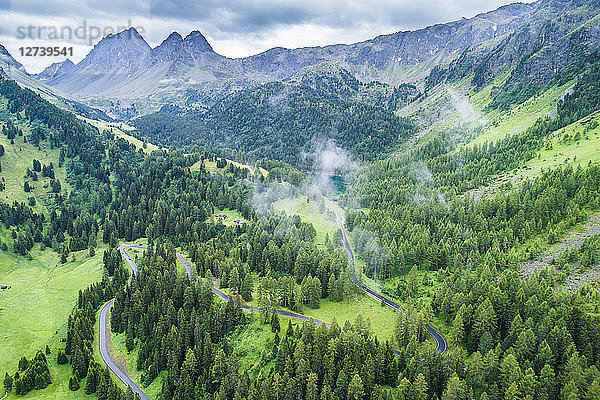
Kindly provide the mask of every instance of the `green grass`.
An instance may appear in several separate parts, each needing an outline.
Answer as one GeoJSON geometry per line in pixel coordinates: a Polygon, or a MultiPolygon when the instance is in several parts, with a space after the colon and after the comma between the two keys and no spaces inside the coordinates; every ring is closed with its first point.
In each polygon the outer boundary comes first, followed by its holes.
{"type": "MultiPolygon", "coordinates": [[[[247,369],[252,376],[256,376],[265,366],[262,362],[262,355],[272,342],[275,334],[271,332],[271,325],[261,323],[258,318],[258,314],[251,316],[251,322],[247,325],[239,327],[228,337],[228,342],[232,347],[233,352],[239,360],[239,364],[242,369],[247,369]]],[[[284,332],[288,323],[280,323],[281,328],[284,332]]],[[[270,361],[267,365],[272,364],[270,361]]]]}
{"type": "Polygon", "coordinates": [[[538,171],[555,168],[563,164],[568,163],[575,168],[579,166],[586,167],[590,162],[595,163],[600,162],[600,111],[597,111],[591,115],[555,132],[551,138],[552,148],[545,148],[538,152],[538,157],[526,164],[526,168],[531,170],[538,171]],[[585,127],[593,121],[599,124],[596,128],[590,129],[585,127]],[[577,135],[581,136],[579,140],[572,139],[577,135]],[[566,135],[570,137],[564,141],[566,135]]]}
{"type": "MultiPolygon", "coordinates": [[[[31,357],[48,343],[56,343],[58,333],[65,324],[78,296],[78,291],[99,280],[102,274],[102,250],[91,258],[87,256],[87,250],[74,253],[76,260],[61,264],[57,254],[50,250],[40,251],[37,243],[31,253],[31,260],[8,252],[0,252],[0,282],[4,285],[12,285],[11,289],[0,291],[0,355],[0,373],[8,372],[13,373],[21,356],[31,357]]],[[[57,373],[61,371],[61,367],[56,366],[57,373]]]]}
{"type": "Polygon", "coordinates": [[[58,365],[56,359],[59,349],[64,350],[64,343],[61,343],[59,339],[66,336],[66,329],[62,329],[49,344],[51,350],[51,354],[47,356],[49,363],[49,367],[52,377],[52,382],[47,388],[40,390],[34,390],[23,396],[17,396],[13,390],[6,400],[19,399],[62,400],[79,399],[96,399],[96,394],[86,395],[83,388],[85,387],[85,379],[80,382],[81,388],[76,393],[69,390],[68,386],[71,375],[71,367],[69,364],[63,365],[58,365]]]}
{"type": "MultiPolygon", "coordinates": [[[[202,165],[204,165],[205,171],[213,173],[223,173],[227,167],[223,168],[217,168],[216,161],[201,160],[192,165],[190,169],[194,171],[200,170],[202,165]]],[[[240,163],[232,160],[226,159],[227,163],[235,166],[239,168],[244,168],[249,170],[250,174],[254,174],[256,170],[256,167],[240,163]]],[[[258,168],[263,177],[267,177],[268,171],[261,167],[258,168]]]]}
{"type": "Polygon", "coordinates": [[[380,303],[367,296],[362,294],[358,294],[349,301],[333,302],[327,299],[322,299],[320,308],[316,309],[311,309],[305,306],[302,311],[303,314],[330,323],[335,319],[341,328],[348,321],[354,323],[358,315],[362,315],[364,320],[370,320],[370,329],[371,333],[377,336],[380,341],[392,340],[397,314],[390,307],[382,307],[380,303]]]}
{"type": "Polygon", "coordinates": [[[226,226],[233,226],[235,220],[240,220],[248,222],[241,214],[238,210],[233,210],[227,209],[221,210],[215,209],[215,214],[223,214],[227,215],[227,219],[223,220],[216,220],[213,215],[209,220],[218,223],[222,223],[226,226]]]}
{"type": "MultiPolygon", "coordinates": [[[[125,333],[120,333],[118,334],[112,333],[111,338],[115,354],[126,362],[128,371],[127,372],[134,382],[139,385],[150,399],[157,399],[160,393],[162,384],[162,376],[157,377],[149,386],[145,387],[141,384],[142,372],[137,370],[137,361],[139,350],[139,340],[136,340],[136,347],[129,353],[128,353],[125,345],[126,337],[125,333]]],[[[117,381],[124,388],[125,386],[116,376],[113,380],[117,381]]]]}
{"type": "Polygon", "coordinates": [[[314,226],[317,233],[316,240],[317,243],[324,243],[327,233],[332,240],[337,228],[335,221],[335,216],[330,209],[334,203],[326,200],[321,204],[316,201],[307,202],[307,196],[300,196],[292,199],[288,198],[279,200],[272,204],[276,213],[284,212],[288,215],[299,215],[302,221],[310,223],[314,226]]]}
{"type": "Polygon", "coordinates": [[[143,147],[143,141],[135,137],[128,134],[127,131],[132,129],[134,129],[126,125],[117,125],[104,121],[90,119],[78,116],[81,119],[96,127],[101,131],[105,130],[108,131],[112,130],[115,136],[124,139],[135,146],[137,150],[143,149],[144,153],[148,154],[155,150],[159,150],[161,148],[154,144],[147,142],[146,148],[143,147]]]}
{"type": "Polygon", "coordinates": [[[2,169],[0,176],[4,180],[5,186],[5,190],[0,193],[0,200],[9,203],[14,201],[27,202],[29,197],[36,197],[36,204],[33,208],[35,212],[40,212],[46,208],[43,205],[50,190],[49,183],[51,178],[42,178],[41,172],[37,172],[39,179],[35,183],[29,178],[25,179],[25,173],[28,168],[33,170],[33,159],[37,159],[43,164],[49,165],[51,161],[54,166],[55,178],[60,180],[63,195],[66,191],[70,191],[70,187],[66,180],[66,173],[63,167],[58,167],[59,153],[59,149],[50,150],[47,143],[40,143],[40,148],[30,143],[23,143],[23,137],[17,136],[14,140],[14,144],[10,143],[6,136],[0,134],[0,144],[4,146],[5,153],[0,159],[2,169]],[[31,192],[25,193],[23,186],[26,179],[35,187],[31,192]]]}
{"type": "MultiPolygon", "coordinates": [[[[482,133],[471,141],[468,145],[482,144],[486,142],[494,142],[504,138],[510,136],[523,132],[537,120],[551,113],[555,108],[558,101],[568,88],[575,82],[572,81],[558,87],[553,87],[542,93],[529,99],[522,104],[514,107],[510,111],[501,113],[494,111],[487,115],[491,120],[482,133]]],[[[487,92],[483,89],[478,95],[474,95],[474,103],[479,103],[484,104],[480,98],[481,94],[487,92]]]]}
{"type": "MultiPolygon", "coordinates": [[[[349,301],[333,302],[327,299],[321,299],[320,304],[320,308],[314,309],[304,306],[300,311],[294,311],[301,314],[330,323],[335,319],[341,328],[347,320],[353,324],[360,313],[364,320],[370,318],[370,331],[381,340],[391,340],[393,336],[393,331],[395,324],[397,314],[388,307],[381,307],[380,303],[363,294],[358,294],[349,301]]],[[[251,306],[258,307],[258,296],[256,290],[260,279],[253,275],[254,289],[252,301],[245,303],[251,306]]],[[[281,326],[286,327],[290,318],[285,317],[281,317],[281,326]]],[[[231,295],[232,291],[228,288],[219,288],[219,290],[226,294],[231,295]]],[[[293,311],[284,307],[277,307],[284,310],[293,311]]],[[[259,315],[255,312],[248,312],[255,316],[259,315]]]]}
{"type": "Polygon", "coordinates": [[[574,169],[580,166],[584,168],[591,164],[600,164],[600,111],[598,111],[586,117],[553,133],[549,140],[549,145],[538,151],[534,158],[520,167],[497,176],[492,184],[482,190],[486,193],[494,193],[496,189],[506,184],[517,186],[527,180],[539,177],[544,171],[557,168],[564,165],[571,165],[574,169]],[[592,129],[587,127],[594,120],[599,126],[592,129]],[[579,139],[574,139],[575,135],[579,135],[579,139]]]}

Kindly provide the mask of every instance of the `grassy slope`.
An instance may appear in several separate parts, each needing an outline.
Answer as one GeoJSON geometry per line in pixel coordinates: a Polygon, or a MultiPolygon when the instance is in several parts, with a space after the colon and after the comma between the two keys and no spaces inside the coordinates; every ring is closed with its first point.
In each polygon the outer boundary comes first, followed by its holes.
{"type": "MultiPolygon", "coordinates": [[[[190,167],[192,171],[200,170],[202,164],[204,164],[204,167],[207,172],[216,173],[223,173],[226,168],[217,168],[216,161],[201,160],[190,167]]],[[[230,163],[239,168],[244,168],[248,169],[251,174],[254,174],[256,170],[256,167],[240,163],[232,160],[226,159],[227,163],[230,163]]],[[[268,173],[264,168],[260,167],[259,166],[259,170],[263,177],[267,177],[268,173]]]]}
{"type": "Polygon", "coordinates": [[[528,180],[539,176],[546,170],[554,169],[563,165],[570,165],[576,168],[580,166],[584,168],[591,164],[600,164],[600,127],[590,128],[590,122],[595,121],[600,125],[600,111],[599,111],[557,131],[550,135],[549,142],[552,146],[546,146],[537,152],[537,156],[520,167],[497,176],[490,185],[475,190],[469,193],[477,197],[482,196],[487,197],[492,196],[505,185],[517,186],[528,180]],[[573,139],[579,133],[579,139],[573,139]],[[565,140],[568,135],[569,139],[565,140]]]}
{"type": "Polygon", "coordinates": [[[217,223],[222,223],[226,226],[233,226],[235,220],[238,220],[247,221],[241,214],[238,210],[231,210],[227,209],[221,210],[215,209],[215,214],[223,214],[227,215],[227,219],[225,220],[216,220],[213,215],[212,217],[211,215],[210,221],[217,223]]]}
{"type": "Polygon", "coordinates": [[[335,217],[333,213],[329,211],[328,207],[330,203],[323,203],[322,207],[320,203],[312,200],[309,203],[306,196],[282,199],[273,203],[274,212],[279,213],[284,212],[288,215],[299,215],[302,220],[313,224],[317,233],[316,240],[317,243],[324,243],[327,233],[331,240],[338,227],[335,224],[335,217]]]}
{"type": "Polygon", "coordinates": [[[595,121],[600,125],[600,110],[593,114],[555,132],[551,138],[552,148],[545,148],[538,152],[538,157],[526,164],[527,168],[534,171],[541,171],[547,169],[552,169],[564,163],[569,163],[575,167],[579,166],[586,167],[590,162],[594,164],[600,162],[600,126],[592,129],[587,128],[591,121],[595,121]],[[580,135],[580,140],[574,140],[573,137],[578,134],[580,135]],[[564,141],[565,135],[570,136],[570,139],[564,141]]]}
{"type": "MultiPolygon", "coordinates": [[[[141,381],[142,373],[137,370],[137,361],[139,350],[139,341],[136,340],[136,347],[128,354],[125,343],[126,339],[126,335],[123,333],[118,334],[112,333],[111,338],[115,354],[126,362],[129,376],[141,387],[150,399],[156,399],[160,393],[162,382],[161,376],[154,380],[149,386],[145,387],[141,385],[141,381]]],[[[119,380],[115,379],[121,385],[124,389],[124,384],[119,380]]]]}
{"type": "MultiPolygon", "coordinates": [[[[75,399],[79,400],[90,399],[97,399],[96,394],[86,395],[83,389],[85,385],[85,379],[80,382],[82,386],[80,390],[76,392],[69,391],[68,385],[71,374],[71,367],[69,364],[63,365],[58,365],[56,359],[59,349],[64,350],[64,343],[60,343],[57,339],[59,336],[58,334],[49,346],[51,350],[51,354],[47,356],[49,361],[49,366],[53,381],[46,389],[40,390],[34,390],[23,396],[17,396],[13,390],[10,395],[5,399],[10,400],[14,399],[59,400],[66,400],[75,399]]],[[[60,333],[63,337],[67,332],[63,328],[60,333]]]]}
{"type": "MultiPolygon", "coordinates": [[[[333,302],[326,299],[321,299],[319,309],[313,309],[305,306],[300,311],[301,314],[330,323],[335,320],[341,328],[347,321],[353,323],[358,315],[362,315],[364,320],[370,319],[371,333],[375,334],[382,341],[392,339],[396,318],[396,314],[389,307],[381,307],[381,305],[366,295],[357,293],[351,301],[333,302]]],[[[257,299],[258,295],[256,289],[260,278],[254,276],[255,290],[253,296],[253,300],[246,304],[257,307],[259,306],[257,299]]],[[[281,317],[283,327],[287,326],[289,318],[281,317]]],[[[232,295],[231,289],[218,289],[226,293],[232,295]]],[[[280,309],[290,310],[281,306],[280,309]]]]}
{"type": "Polygon", "coordinates": [[[116,137],[122,138],[130,143],[135,145],[138,150],[141,148],[143,149],[144,153],[148,154],[155,150],[159,150],[161,148],[154,144],[147,142],[146,148],[143,148],[143,141],[127,133],[128,130],[133,129],[125,125],[122,124],[118,126],[104,121],[90,119],[77,116],[81,119],[87,122],[96,127],[101,131],[105,130],[109,131],[112,130],[116,137]]]}
{"type": "Polygon", "coordinates": [[[326,321],[331,322],[335,319],[340,327],[348,321],[353,323],[356,319],[358,315],[362,315],[365,321],[370,320],[370,331],[382,341],[393,339],[393,331],[395,326],[397,314],[388,307],[382,307],[379,303],[363,294],[359,294],[348,302],[332,302],[327,299],[322,299],[320,308],[316,309],[305,308],[302,310],[305,315],[326,321]]]}
{"type": "Polygon", "coordinates": [[[11,289],[0,292],[0,328],[0,373],[7,371],[14,373],[19,358],[24,355],[30,358],[39,349],[49,343],[65,323],[70,312],[77,298],[79,289],[83,289],[102,278],[102,250],[91,258],[87,256],[87,250],[75,253],[76,261],[70,261],[65,264],[60,264],[57,254],[50,250],[40,251],[37,243],[31,253],[32,260],[7,252],[0,252],[0,280],[2,284],[12,285],[11,289]]]}
{"type": "MultiPolygon", "coordinates": [[[[396,315],[390,308],[383,308],[377,302],[363,294],[359,294],[349,302],[332,302],[327,299],[322,299],[320,308],[316,309],[304,307],[301,313],[328,322],[332,322],[334,318],[341,327],[347,321],[354,322],[357,316],[361,313],[365,320],[369,317],[371,325],[371,332],[381,340],[388,340],[392,338],[396,315]]],[[[324,243],[326,233],[333,241],[333,236],[337,230],[334,214],[329,210],[333,208],[341,212],[341,210],[337,204],[327,200],[322,209],[316,201],[307,202],[305,196],[290,199],[283,199],[274,203],[275,212],[285,211],[289,215],[298,214],[302,220],[313,224],[317,232],[316,242],[324,243]]]]}
{"type": "MultiPolygon", "coordinates": [[[[38,181],[32,182],[30,178],[27,179],[34,188],[30,193],[26,193],[23,188],[27,168],[33,170],[32,159],[37,159],[43,164],[48,165],[51,161],[54,166],[55,178],[60,180],[61,185],[63,192],[70,191],[70,187],[66,181],[66,173],[63,167],[58,167],[59,149],[50,150],[47,143],[40,143],[39,148],[31,143],[23,143],[23,137],[16,137],[13,145],[5,136],[0,134],[0,144],[4,146],[5,153],[0,159],[2,170],[0,173],[0,177],[4,179],[5,185],[5,190],[0,193],[0,200],[6,202],[12,203],[13,201],[26,202],[28,198],[34,196],[36,199],[36,205],[32,208],[37,212],[44,210],[43,204],[47,195],[46,193],[50,190],[49,186],[45,188],[44,185],[49,185],[50,178],[42,178],[41,172],[38,172],[38,181]]],[[[26,133],[29,132],[30,127],[22,123],[16,124],[23,129],[26,133]]],[[[5,109],[6,101],[0,98],[0,110],[5,109]]]]}
{"type": "MultiPolygon", "coordinates": [[[[18,398],[53,399],[89,398],[81,391],[73,393],[68,390],[68,381],[70,377],[70,366],[59,366],[56,362],[57,349],[64,349],[64,344],[59,341],[66,333],[65,324],[77,298],[79,289],[84,289],[102,277],[102,251],[92,258],[88,257],[87,250],[74,253],[76,260],[61,264],[58,255],[50,249],[42,250],[36,243],[29,259],[9,252],[0,251],[0,284],[12,285],[11,289],[0,292],[0,374],[7,372],[14,373],[18,360],[21,356],[32,357],[36,351],[49,345],[53,354],[48,356],[53,383],[44,390],[31,392],[18,398]]],[[[24,192],[25,170],[33,168],[32,161],[36,159],[45,164],[53,163],[55,176],[61,183],[63,193],[70,191],[64,167],[58,167],[59,149],[50,150],[47,144],[42,142],[39,147],[23,141],[23,137],[16,137],[13,145],[4,135],[0,135],[0,144],[4,145],[5,153],[1,158],[2,168],[0,175],[7,187],[0,194],[0,201],[11,202],[16,201],[25,202],[32,196],[36,198],[36,205],[32,208],[37,212],[46,212],[45,203],[50,178],[43,178],[38,172],[39,180],[31,183],[35,188],[29,193],[24,192]]],[[[11,245],[10,231],[2,228],[0,236],[5,243],[11,245]]],[[[18,121],[17,125],[27,134],[31,128],[25,121],[18,121]]],[[[0,97],[0,112],[6,112],[6,100],[0,97]]],[[[17,398],[13,393],[7,399],[17,398]]]]}
{"type": "MultiPolygon", "coordinates": [[[[490,119],[490,123],[484,129],[481,134],[472,140],[469,144],[482,144],[486,142],[492,142],[523,132],[537,120],[551,114],[556,107],[556,105],[567,89],[573,85],[574,80],[561,86],[556,86],[551,88],[537,96],[533,97],[521,104],[504,113],[500,113],[494,110],[486,116],[490,119]]],[[[490,98],[488,94],[490,86],[478,93],[473,95],[471,99],[476,108],[482,109],[488,105],[490,98]]]]}

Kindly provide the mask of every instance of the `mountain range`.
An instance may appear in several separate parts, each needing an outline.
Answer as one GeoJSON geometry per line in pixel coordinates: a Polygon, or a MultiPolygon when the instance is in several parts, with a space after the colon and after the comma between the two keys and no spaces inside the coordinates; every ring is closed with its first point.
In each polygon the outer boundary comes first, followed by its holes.
{"type": "MultiPolygon", "coordinates": [[[[459,77],[474,73],[474,83],[479,84],[511,68],[526,76],[528,82],[544,83],[569,62],[573,52],[591,52],[599,47],[598,1],[540,0],[534,3],[514,3],[476,16],[412,31],[402,31],[357,43],[290,49],[278,47],[245,58],[229,58],[215,52],[201,32],[195,31],[184,37],[174,31],[160,45],[152,48],[134,28],[108,35],[97,43],[84,59],[76,64],[69,60],[53,64],[33,78],[79,101],[101,109],[118,118],[128,118],[156,111],[166,103],[193,110],[209,108],[228,94],[274,81],[298,82],[306,72],[325,67],[343,68],[362,82],[378,81],[394,85],[411,82],[421,89],[449,77],[459,77]]],[[[1,47],[0,57],[8,59],[15,68],[23,68],[1,47]]],[[[520,85],[519,77],[512,77],[506,85],[520,85]]]]}

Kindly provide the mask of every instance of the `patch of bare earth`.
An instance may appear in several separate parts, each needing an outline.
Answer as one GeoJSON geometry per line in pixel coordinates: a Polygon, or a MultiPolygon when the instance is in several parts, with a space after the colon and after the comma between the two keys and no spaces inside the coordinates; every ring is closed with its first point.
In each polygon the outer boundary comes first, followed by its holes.
{"type": "MultiPolygon", "coordinates": [[[[534,273],[551,266],[553,260],[558,259],[562,254],[575,248],[581,248],[585,240],[597,234],[600,234],[600,213],[595,213],[590,216],[588,220],[577,229],[568,233],[556,244],[551,246],[542,253],[538,258],[522,263],[520,267],[521,274],[526,277],[530,276],[534,273]]],[[[568,265],[568,275],[564,287],[569,290],[575,290],[580,288],[586,283],[600,279],[600,266],[597,265],[582,271],[578,262],[568,265]]]]}

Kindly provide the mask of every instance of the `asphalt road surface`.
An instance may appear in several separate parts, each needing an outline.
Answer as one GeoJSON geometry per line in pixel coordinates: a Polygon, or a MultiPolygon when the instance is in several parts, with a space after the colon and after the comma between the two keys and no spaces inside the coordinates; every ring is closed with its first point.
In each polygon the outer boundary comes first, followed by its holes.
{"type": "MultiPolygon", "coordinates": [[[[117,366],[114,360],[111,356],[107,346],[109,333],[107,331],[108,312],[113,305],[115,300],[112,299],[102,307],[100,315],[99,332],[99,349],[102,358],[109,368],[126,386],[130,387],[135,394],[138,394],[141,400],[149,400],[147,396],[139,386],[123,371],[117,366]]],[[[138,271],[137,266],[131,257],[125,252],[125,248],[132,247],[136,248],[136,245],[130,245],[128,246],[121,246],[119,249],[122,255],[129,264],[134,275],[137,275],[138,271]]]]}
{"type": "MultiPolygon", "coordinates": [[[[352,280],[355,286],[369,296],[379,302],[383,302],[396,311],[402,312],[406,310],[399,304],[369,288],[361,283],[356,274],[356,271],[353,267],[353,275],[352,280]]],[[[436,342],[436,351],[442,354],[448,349],[447,340],[434,328],[431,325],[427,324],[426,329],[436,342]]],[[[354,255],[349,245],[346,231],[341,217],[336,212],[336,223],[342,234],[342,243],[348,255],[348,259],[354,267],[354,255]]]]}

